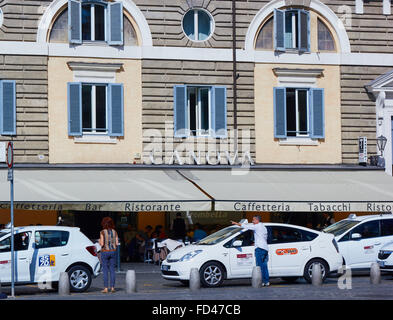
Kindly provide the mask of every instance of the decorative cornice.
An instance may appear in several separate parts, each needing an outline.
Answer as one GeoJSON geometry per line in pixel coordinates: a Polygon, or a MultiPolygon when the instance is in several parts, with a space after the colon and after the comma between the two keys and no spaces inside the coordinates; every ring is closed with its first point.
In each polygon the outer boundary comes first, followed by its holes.
{"type": "Polygon", "coordinates": [[[119,71],[123,67],[123,63],[93,63],[81,62],[69,61],[71,62],[67,62],[68,67],[73,71],[91,71],[110,72],[115,72],[119,71]]]}
{"type": "Polygon", "coordinates": [[[322,76],[323,72],[323,69],[310,69],[290,68],[273,68],[273,72],[278,76],[295,77],[307,77],[311,78],[312,77],[316,78],[322,76]]]}

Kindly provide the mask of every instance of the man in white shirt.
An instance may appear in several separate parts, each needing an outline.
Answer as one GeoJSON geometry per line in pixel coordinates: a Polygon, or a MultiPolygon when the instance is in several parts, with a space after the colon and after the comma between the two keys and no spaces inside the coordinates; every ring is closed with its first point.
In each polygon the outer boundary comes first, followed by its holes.
{"type": "Polygon", "coordinates": [[[266,228],[261,221],[261,216],[254,216],[251,223],[243,223],[243,224],[232,221],[231,220],[232,224],[237,225],[247,230],[253,230],[254,234],[255,250],[256,265],[261,268],[262,278],[262,286],[270,286],[269,280],[268,265],[268,248],[267,239],[268,233],[266,228]]]}

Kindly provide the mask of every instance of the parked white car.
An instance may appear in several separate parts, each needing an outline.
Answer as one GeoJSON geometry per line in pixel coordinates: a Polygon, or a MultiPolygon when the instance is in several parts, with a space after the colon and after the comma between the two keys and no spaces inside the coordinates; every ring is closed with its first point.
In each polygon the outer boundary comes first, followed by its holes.
{"type": "MultiPolygon", "coordinates": [[[[225,279],[251,278],[253,268],[256,264],[253,231],[236,226],[230,226],[212,234],[195,244],[177,249],[170,253],[160,266],[163,278],[170,280],[178,280],[184,283],[189,282],[191,267],[199,269],[202,286],[213,287],[220,286],[225,279]]],[[[288,281],[295,281],[300,276],[311,282],[313,264],[317,263],[321,265],[324,280],[330,272],[336,272],[342,265],[342,257],[335,242],[333,235],[320,232],[303,227],[285,224],[264,223],[268,230],[269,257],[268,268],[270,277],[280,277],[288,281]]]]}
{"type": "Polygon", "coordinates": [[[390,242],[382,247],[379,252],[378,256],[377,261],[380,267],[381,271],[384,271],[393,272],[393,242],[390,242]]]}
{"type": "Polygon", "coordinates": [[[377,261],[377,257],[380,250],[385,244],[393,241],[393,214],[385,214],[358,216],[352,214],[346,219],[340,221],[324,229],[323,231],[334,235],[338,244],[340,252],[343,256],[345,265],[353,269],[365,269],[370,268],[372,263],[377,261]]]}
{"type": "MultiPolygon", "coordinates": [[[[58,283],[61,272],[68,272],[70,281],[70,290],[77,292],[82,292],[87,290],[91,284],[92,278],[98,276],[100,269],[100,264],[97,254],[96,246],[77,228],[57,226],[30,226],[28,227],[19,227],[15,228],[14,244],[15,256],[15,284],[21,284],[40,283],[44,284],[53,283],[58,283]]],[[[0,230],[0,280],[2,284],[7,284],[11,283],[11,242],[10,229],[0,230]]]]}

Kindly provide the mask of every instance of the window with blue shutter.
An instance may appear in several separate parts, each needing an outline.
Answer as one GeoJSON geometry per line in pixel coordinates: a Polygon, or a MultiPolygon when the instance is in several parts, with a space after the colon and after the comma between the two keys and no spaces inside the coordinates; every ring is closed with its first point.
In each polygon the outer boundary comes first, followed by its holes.
{"type": "Polygon", "coordinates": [[[286,108],[286,88],[276,87],[278,88],[274,88],[273,107],[274,105],[274,137],[277,138],[285,138],[287,137],[286,108]]]}
{"type": "Polygon", "coordinates": [[[325,138],[324,110],[324,89],[318,88],[311,88],[310,91],[310,114],[311,130],[310,137],[313,138],[321,138],[319,139],[325,138]]]}
{"type": "Polygon", "coordinates": [[[81,44],[82,42],[82,14],[81,3],[78,1],[73,0],[69,0],[68,3],[68,10],[69,38],[69,42],[72,43],[77,44],[81,44]]]}
{"type": "Polygon", "coordinates": [[[68,93],[67,91],[68,99],[68,132],[69,136],[82,136],[82,83],[68,83],[68,93]]]}
{"type": "Polygon", "coordinates": [[[0,122],[0,135],[16,135],[16,86],[15,81],[11,80],[2,80],[0,83],[0,113],[1,117],[0,122]]]}
{"type": "Polygon", "coordinates": [[[310,16],[308,11],[299,9],[290,9],[284,10],[274,9],[274,47],[276,51],[285,51],[289,49],[298,50],[301,52],[310,52],[310,16]]]}
{"type": "Polygon", "coordinates": [[[109,27],[110,25],[108,44],[113,45],[122,45],[123,43],[123,7],[121,2],[117,2],[113,3],[108,3],[108,7],[109,27]]]}
{"type": "Polygon", "coordinates": [[[108,94],[109,104],[108,108],[109,112],[109,136],[124,136],[124,114],[123,91],[123,84],[108,84],[108,94]]]}
{"type": "Polygon", "coordinates": [[[188,120],[188,114],[187,91],[187,87],[184,85],[174,86],[174,136],[181,138],[188,137],[188,131],[189,127],[188,120]]]}
{"type": "Polygon", "coordinates": [[[291,137],[307,137],[315,139],[324,138],[325,133],[324,114],[324,90],[319,88],[284,88],[279,87],[274,89],[274,137],[281,139],[291,137]]]}
{"type": "Polygon", "coordinates": [[[216,86],[212,88],[212,100],[213,102],[211,115],[212,121],[212,129],[215,137],[220,138],[227,138],[227,101],[226,87],[216,86]]]}
{"type": "Polygon", "coordinates": [[[121,1],[110,2],[99,0],[84,0],[80,1],[74,0],[68,0],[68,6],[69,42],[75,44],[81,44],[85,41],[104,41],[111,45],[123,45],[123,5],[121,1]]]}

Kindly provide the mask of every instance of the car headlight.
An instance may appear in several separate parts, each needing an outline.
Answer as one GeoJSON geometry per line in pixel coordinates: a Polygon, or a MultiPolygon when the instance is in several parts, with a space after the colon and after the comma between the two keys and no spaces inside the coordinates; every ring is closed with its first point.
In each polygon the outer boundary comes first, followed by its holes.
{"type": "Polygon", "coordinates": [[[186,254],[181,258],[180,259],[179,261],[188,261],[195,257],[195,256],[199,254],[204,250],[196,250],[191,252],[190,252],[186,254]]]}

